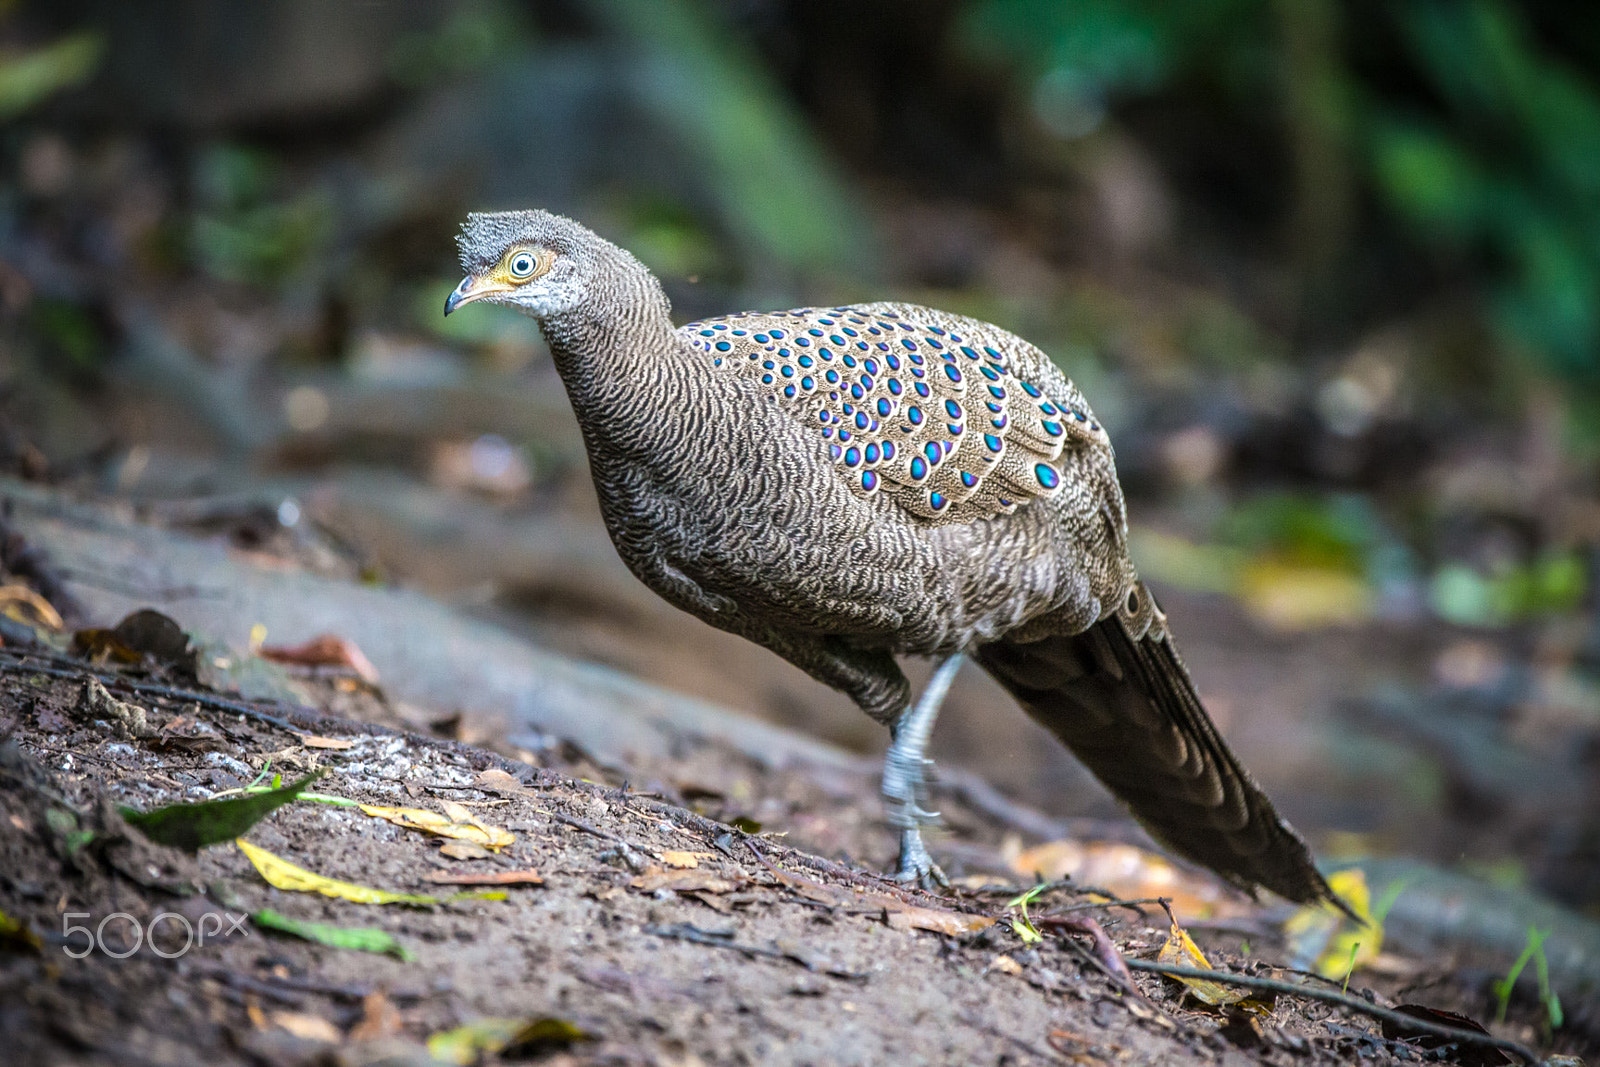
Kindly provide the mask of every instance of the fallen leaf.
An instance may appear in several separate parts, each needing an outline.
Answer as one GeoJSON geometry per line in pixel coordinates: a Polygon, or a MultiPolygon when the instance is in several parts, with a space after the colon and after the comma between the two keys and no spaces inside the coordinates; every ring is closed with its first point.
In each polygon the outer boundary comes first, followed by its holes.
{"type": "Polygon", "coordinates": [[[342,927],[293,919],[270,909],[263,909],[251,914],[251,921],[259,927],[284,933],[327,946],[390,955],[404,961],[410,961],[414,956],[386,931],[376,928],[342,927]]]}
{"type": "MultiPolygon", "coordinates": [[[[1492,1046],[1469,1045],[1455,1042],[1450,1038],[1386,1019],[1382,1023],[1382,1033],[1387,1040],[1403,1040],[1423,1050],[1434,1050],[1453,1043],[1455,1047],[1448,1057],[1449,1062],[1467,1067],[1496,1067],[1514,1062],[1500,1050],[1492,1046]]],[[[1489,1031],[1474,1019],[1457,1013],[1418,1004],[1406,1004],[1396,1005],[1395,1011],[1418,1019],[1487,1035],[1489,1031]]]]}
{"type": "Polygon", "coordinates": [[[955,936],[973,933],[994,924],[996,920],[990,917],[903,904],[896,901],[885,905],[885,917],[887,925],[896,930],[917,929],[955,936]]]}
{"type": "Polygon", "coordinates": [[[537,795],[530,789],[511,774],[497,768],[492,768],[478,773],[473,785],[485,790],[516,795],[537,795]]]}
{"type": "MultiPolygon", "coordinates": [[[[1215,970],[1196,944],[1174,919],[1171,923],[1168,937],[1158,956],[1159,963],[1208,970],[1215,970]]],[[[1194,997],[1209,1005],[1216,1006],[1236,1004],[1250,997],[1250,992],[1200,978],[1179,977],[1173,979],[1183,984],[1194,997]]]]}
{"type": "Polygon", "coordinates": [[[357,903],[372,904],[403,903],[421,905],[432,905],[440,903],[440,899],[432,896],[398,893],[330,879],[299,867],[241,839],[237,839],[236,844],[270,885],[288,891],[312,892],[357,903]]]}
{"type": "Polygon", "coordinates": [[[490,859],[497,854],[472,842],[456,840],[451,840],[442,844],[439,850],[440,854],[448,858],[460,861],[473,861],[490,859]]]}
{"type": "Polygon", "coordinates": [[[653,867],[630,882],[631,887],[647,892],[654,892],[663,888],[681,892],[700,892],[723,893],[734,891],[744,884],[742,880],[734,880],[707,870],[695,869],[665,871],[653,867]]]}
{"type": "Polygon", "coordinates": [[[374,991],[363,998],[363,1016],[349,1032],[348,1039],[352,1041],[374,1041],[395,1036],[402,1030],[402,1021],[398,1007],[381,991],[374,991]]]}
{"type": "Polygon", "coordinates": [[[374,666],[353,642],[333,634],[322,634],[298,646],[262,646],[258,652],[261,657],[279,663],[310,667],[337,667],[349,669],[370,686],[378,684],[379,676],[374,666]]]}
{"type": "Polygon", "coordinates": [[[701,858],[710,858],[715,854],[706,852],[674,851],[666,851],[661,854],[663,863],[670,867],[684,869],[697,868],[701,858]]]}
{"type": "Polygon", "coordinates": [[[458,823],[471,824],[477,821],[472,812],[465,806],[457,802],[445,799],[440,802],[441,808],[450,819],[458,823]]]}
{"type": "Polygon", "coordinates": [[[37,625],[60,633],[65,627],[65,623],[54,607],[42,596],[27,586],[16,584],[0,585],[0,613],[26,625],[37,625]]]}
{"type": "Polygon", "coordinates": [[[1202,917],[1215,917],[1244,913],[1248,908],[1232,900],[1215,877],[1183,869],[1152,851],[1119,842],[1086,842],[1068,839],[1047,842],[1017,853],[1007,860],[1012,871],[1030,881],[1054,882],[1069,879],[1080,884],[1102,887],[1124,899],[1170,898],[1178,911],[1202,917]]]}
{"type": "Polygon", "coordinates": [[[282,1011],[272,1011],[267,1017],[271,1023],[287,1031],[300,1039],[332,1044],[342,1043],[343,1036],[339,1029],[330,1022],[320,1017],[305,1013],[282,1011]]]}
{"type": "Polygon", "coordinates": [[[25,923],[0,910],[0,948],[16,951],[24,951],[37,955],[42,951],[42,942],[38,935],[25,923]]]}
{"type": "Polygon", "coordinates": [[[454,1029],[433,1034],[427,1040],[428,1054],[437,1060],[466,1067],[487,1058],[510,1052],[523,1057],[597,1039],[569,1021],[549,1016],[530,1019],[484,1018],[454,1029]]]}
{"type": "Polygon", "coordinates": [[[515,843],[515,836],[504,829],[483,824],[465,809],[460,810],[467,818],[457,821],[439,813],[415,808],[400,808],[362,804],[358,807],[366,814],[386,820],[403,827],[442,836],[468,841],[493,850],[499,850],[515,843]]]}
{"type": "Polygon", "coordinates": [[[285,787],[238,797],[170,805],[146,812],[124,807],[120,809],[125,820],[152,841],[196,853],[200,848],[239,837],[272,811],[295,800],[306,787],[326,772],[318,770],[285,787]]]}
{"type": "Polygon", "coordinates": [[[358,739],[350,738],[336,738],[306,734],[296,735],[304,746],[312,748],[331,750],[348,750],[356,745],[358,739]]]}
{"type": "Polygon", "coordinates": [[[1023,974],[1023,968],[1017,961],[1008,955],[1000,954],[993,958],[986,967],[985,971],[997,971],[1008,975],[1017,976],[1023,974]]]}
{"type": "Polygon", "coordinates": [[[1329,874],[1328,884],[1368,925],[1358,926],[1330,904],[1322,903],[1298,908],[1284,924],[1292,966],[1301,969],[1313,969],[1325,978],[1341,980],[1355,969],[1373,961],[1381,951],[1384,933],[1381,918],[1373,915],[1370,892],[1361,868],[1351,868],[1329,874]]]}
{"type": "Polygon", "coordinates": [[[537,871],[532,869],[510,871],[476,872],[433,871],[425,875],[425,880],[440,884],[463,885],[542,885],[544,881],[537,871]]]}

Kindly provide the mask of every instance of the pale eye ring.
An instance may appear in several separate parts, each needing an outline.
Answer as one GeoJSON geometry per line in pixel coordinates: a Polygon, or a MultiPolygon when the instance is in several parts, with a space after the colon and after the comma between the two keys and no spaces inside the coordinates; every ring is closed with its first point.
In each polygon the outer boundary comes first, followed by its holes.
{"type": "Polygon", "coordinates": [[[513,256],[508,265],[509,272],[513,278],[524,279],[531,277],[534,273],[536,264],[535,258],[531,253],[523,251],[513,256]]]}

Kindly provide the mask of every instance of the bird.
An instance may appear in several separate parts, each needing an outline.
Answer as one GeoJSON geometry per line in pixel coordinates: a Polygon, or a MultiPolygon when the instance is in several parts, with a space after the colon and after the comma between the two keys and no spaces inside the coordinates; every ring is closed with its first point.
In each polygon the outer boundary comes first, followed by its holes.
{"type": "Polygon", "coordinates": [[[950,680],[966,659],[980,665],[1094,774],[1158,843],[1253,895],[1262,888],[1296,903],[1345,906],[1317,869],[1308,847],[1236,758],[1205,711],[1162,612],[1130,561],[1126,509],[1109,437],[1078,388],[1042,349],[988,322],[913,304],[884,302],[734,314],[675,325],[663,287],[637,257],[577,222],[543,209],[468,214],[457,240],[464,278],[445,300],[445,315],[475,302],[510,306],[538,321],[580,427],[604,524],[633,575],[669,602],[712,625],[757,643],[850,698],[890,732],[881,789],[901,846],[894,876],[932,888],[946,880],[925,846],[928,741],[950,680]],[[915,703],[897,657],[927,657],[939,665],[915,703]]]}

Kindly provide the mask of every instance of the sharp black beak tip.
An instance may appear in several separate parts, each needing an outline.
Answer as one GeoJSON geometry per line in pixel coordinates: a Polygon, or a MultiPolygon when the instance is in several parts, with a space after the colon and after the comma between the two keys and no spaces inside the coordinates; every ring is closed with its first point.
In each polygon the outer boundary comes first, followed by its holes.
{"type": "Polygon", "coordinates": [[[444,306],[443,312],[445,316],[449,316],[459,306],[459,293],[455,290],[447,296],[444,306]]]}

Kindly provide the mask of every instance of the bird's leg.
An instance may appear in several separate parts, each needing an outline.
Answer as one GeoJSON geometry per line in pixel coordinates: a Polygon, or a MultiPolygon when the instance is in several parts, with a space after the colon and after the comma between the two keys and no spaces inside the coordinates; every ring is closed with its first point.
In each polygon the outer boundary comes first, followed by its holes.
{"type": "Polygon", "coordinates": [[[922,839],[921,826],[938,819],[938,813],[923,810],[921,801],[925,792],[926,768],[925,750],[947,691],[962,662],[963,655],[957,652],[941,663],[916,703],[907,709],[892,726],[892,740],[885,757],[882,792],[887,801],[890,822],[901,830],[901,844],[896,877],[900,880],[948,885],[943,873],[932,860],[922,839]]]}

